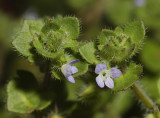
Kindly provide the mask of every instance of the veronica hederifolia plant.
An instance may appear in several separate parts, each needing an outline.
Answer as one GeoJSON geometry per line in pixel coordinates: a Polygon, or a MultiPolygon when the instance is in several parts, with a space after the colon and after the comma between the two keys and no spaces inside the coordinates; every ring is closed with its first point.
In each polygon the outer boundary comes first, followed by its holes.
{"type": "MultiPolygon", "coordinates": [[[[73,101],[73,103],[81,101],[87,101],[87,102],[98,99],[98,97],[103,89],[98,89],[98,85],[101,88],[108,89],[103,87],[106,86],[112,90],[118,92],[130,88],[134,88],[135,93],[137,93],[146,106],[152,109],[153,103],[145,101],[149,101],[138,88],[135,83],[139,78],[142,72],[142,66],[136,64],[131,61],[131,59],[139,50],[142,47],[145,34],[145,30],[144,25],[142,21],[135,21],[131,23],[127,24],[122,28],[118,27],[113,30],[103,29],[100,33],[97,39],[89,42],[85,42],[76,40],[79,36],[79,22],[77,18],[73,17],[63,17],[59,16],[54,18],[48,18],[44,20],[25,20],[20,31],[16,34],[12,44],[20,54],[26,57],[30,62],[35,63],[42,61],[47,67],[44,80],[50,81],[50,76],[59,80],[52,80],[55,83],[60,80],[62,83],[57,87],[62,87],[60,94],[67,90],[67,97],[63,96],[64,101],[73,101]],[[35,59],[36,56],[39,60],[35,59]],[[126,64],[126,59],[128,61],[126,64]]],[[[41,110],[49,106],[52,102],[57,100],[57,95],[54,99],[54,96],[50,96],[46,98],[41,97],[42,93],[38,90],[41,89],[35,81],[33,85],[33,91],[21,91],[21,87],[17,86],[17,81],[26,77],[19,75],[18,79],[13,79],[8,85],[8,101],[7,105],[9,110],[14,112],[25,113],[31,112],[35,110],[41,110]],[[22,94],[26,99],[26,100],[21,99],[15,100],[16,95],[21,97],[22,94]],[[30,101],[29,96],[33,95],[33,100],[30,101]],[[22,106],[25,109],[21,109],[22,106]],[[22,104],[17,107],[20,103],[22,104]],[[39,102],[34,102],[37,100],[39,102]],[[27,99],[29,103],[26,101],[27,99]]],[[[77,105],[73,104],[73,109],[77,109],[77,105]]],[[[30,79],[31,83],[35,80],[30,79]]],[[[32,78],[36,78],[33,75],[32,78]]],[[[56,91],[55,94],[59,94],[56,91]]],[[[27,72],[25,74],[27,77],[27,72]]],[[[62,98],[59,99],[62,101],[62,98]]]]}

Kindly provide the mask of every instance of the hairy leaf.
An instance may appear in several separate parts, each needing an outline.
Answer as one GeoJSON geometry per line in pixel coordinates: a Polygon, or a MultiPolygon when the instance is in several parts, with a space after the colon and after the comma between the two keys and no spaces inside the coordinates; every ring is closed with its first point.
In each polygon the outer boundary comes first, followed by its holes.
{"type": "Polygon", "coordinates": [[[77,18],[75,17],[65,17],[61,19],[60,18],[58,22],[61,27],[61,28],[66,34],[69,39],[74,39],[78,38],[79,34],[79,22],[77,18]]]}
{"type": "Polygon", "coordinates": [[[136,63],[131,63],[125,73],[120,76],[119,78],[115,79],[114,78],[114,83],[115,85],[113,89],[111,90],[117,91],[124,90],[132,86],[139,78],[139,76],[142,72],[142,67],[139,65],[134,64],[136,63]]]}
{"type": "Polygon", "coordinates": [[[29,113],[35,110],[41,110],[47,107],[47,106],[51,104],[51,100],[49,99],[48,94],[46,97],[45,93],[39,91],[39,87],[37,82],[35,78],[30,72],[24,71],[18,71],[18,77],[15,78],[10,81],[7,87],[8,96],[7,103],[7,107],[9,111],[20,113],[29,113]]]}
{"type": "Polygon", "coordinates": [[[95,55],[96,51],[95,46],[93,42],[88,42],[90,43],[87,43],[79,48],[79,51],[82,56],[88,63],[93,64],[97,64],[99,62],[97,58],[96,57],[96,53],[95,55]]]}
{"type": "Polygon", "coordinates": [[[22,25],[21,31],[20,31],[16,34],[15,38],[12,43],[15,48],[23,55],[28,57],[32,55],[31,51],[30,51],[32,47],[31,48],[31,43],[33,36],[34,33],[38,33],[40,30],[43,24],[42,21],[36,20],[24,20],[23,27],[22,25]]]}

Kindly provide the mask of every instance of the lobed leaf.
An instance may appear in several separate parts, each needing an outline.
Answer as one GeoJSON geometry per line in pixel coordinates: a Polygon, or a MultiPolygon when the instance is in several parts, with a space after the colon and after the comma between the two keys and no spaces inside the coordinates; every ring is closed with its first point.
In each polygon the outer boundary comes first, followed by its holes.
{"type": "Polygon", "coordinates": [[[88,43],[87,43],[79,48],[79,51],[81,55],[88,63],[93,64],[97,64],[99,62],[97,58],[96,57],[96,53],[95,55],[96,51],[95,47],[94,42],[90,42],[88,43]]]}
{"type": "Polygon", "coordinates": [[[85,84],[82,80],[79,80],[77,79],[75,84],[69,83],[71,82],[66,82],[66,88],[68,93],[67,98],[67,100],[72,101],[77,101],[78,96],[78,92],[80,92],[81,88],[82,88],[86,85],[85,84]]]}
{"type": "Polygon", "coordinates": [[[125,26],[124,31],[124,32],[127,36],[131,37],[132,41],[137,44],[138,43],[142,40],[144,39],[145,33],[145,29],[144,25],[142,21],[137,21],[133,22],[125,26]]]}
{"type": "Polygon", "coordinates": [[[18,51],[23,55],[28,57],[32,55],[31,51],[30,51],[32,47],[31,44],[31,43],[33,36],[34,33],[38,33],[40,30],[43,24],[42,21],[38,20],[24,20],[23,27],[22,25],[21,31],[16,34],[15,38],[12,43],[13,45],[17,50],[18,51]]]}
{"type": "Polygon", "coordinates": [[[139,78],[139,76],[142,72],[142,67],[139,65],[134,64],[136,63],[131,63],[128,68],[126,72],[127,73],[122,74],[119,78],[115,79],[114,78],[114,83],[115,85],[113,89],[111,90],[118,91],[125,90],[133,85],[139,78]]]}
{"type": "Polygon", "coordinates": [[[85,87],[84,88],[78,95],[78,101],[91,101],[95,98],[97,98],[94,96],[98,95],[95,93],[97,93],[95,87],[93,85],[89,85],[85,87]]]}
{"type": "Polygon", "coordinates": [[[42,31],[45,35],[46,34],[50,31],[56,31],[60,29],[60,27],[57,22],[53,19],[47,19],[47,21],[46,21],[44,26],[41,28],[41,33],[42,31]]]}
{"type": "Polygon", "coordinates": [[[127,25],[126,26],[124,30],[124,31],[127,35],[128,36],[130,37],[132,42],[135,44],[134,48],[132,48],[132,53],[130,57],[131,57],[137,53],[137,52],[141,47],[143,44],[143,42],[145,34],[145,29],[144,25],[142,21],[136,21],[134,22],[133,22],[127,25]]]}
{"type": "Polygon", "coordinates": [[[45,93],[43,93],[39,91],[39,87],[37,82],[34,76],[30,73],[26,71],[18,71],[18,77],[15,78],[11,80],[7,86],[8,99],[7,100],[7,107],[9,111],[20,113],[29,113],[35,110],[41,110],[45,108],[49,105],[51,104],[51,100],[46,95],[44,96],[45,93]]]}
{"type": "Polygon", "coordinates": [[[71,39],[77,39],[79,35],[79,22],[77,18],[75,17],[63,17],[65,18],[58,19],[58,22],[61,27],[60,28],[66,33],[68,38],[71,39]]]}
{"type": "Polygon", "coordinates": [[[42,56],[47,58],[54,59],[60,57],[62,54],[63,56],[63,49],[60,49],[54,52],[51,52],[45,49],[44,50],[43,44],[39,41],[37,36],[35,36],[33,41],[33,45],[36,49],[37,52],[42,56]]]}
{"type": "Polygon", "coordinates": [[[63,73],[59,70],[51,69],[51,73],[54,79],[55,78],[59,80],[61,80],[62,76],[63,78],[63,73]]]}

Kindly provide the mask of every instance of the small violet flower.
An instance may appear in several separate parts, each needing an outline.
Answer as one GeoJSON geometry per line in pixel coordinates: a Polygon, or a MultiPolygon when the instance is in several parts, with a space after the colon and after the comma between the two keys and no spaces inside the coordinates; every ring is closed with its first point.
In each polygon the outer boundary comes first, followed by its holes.
{"type": "Polygon", "coordinates": [[[74,74],[78,72],[78,69],[74,66],[71,65],[80,61],[77,59],[78,60],[74,60],[68,63],[63,65],[61,68],[61,70],[64,75],[69,82],[74,83],[75,83],[75,81],[73,77],[72,78],[72,74],[74,74]]]}
{"type": "Polygon", "coordinates": [[[114,79],[120,77],[121,73],[122,72],[118,69],[114,67],[109,70],[105,69],[107,68],[107,65],[105,64],[97,64],[95,69],[95,73],[98,74],[100,74],[96,77],[96,81],[99,87],[102,88],[103,88],[105,84],[108,88],[114,88],[114,83],[112,79],[114,79]]]}

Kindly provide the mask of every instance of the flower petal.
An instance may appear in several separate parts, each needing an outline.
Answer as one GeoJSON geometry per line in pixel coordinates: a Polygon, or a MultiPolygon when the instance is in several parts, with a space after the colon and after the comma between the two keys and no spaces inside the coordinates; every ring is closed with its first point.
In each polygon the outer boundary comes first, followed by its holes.
{"type": "Polygon", "coordinates": [[[76,63],[80,61],[81,60],[78,59],[74,60],[68,63],[68,64],[72,64],[76,63]]]}
{"type": "Polygon", "coordinates": [[[71,76],[70,76],[66,78],[68,79],[67,80],[72,83],[75,83],[75,81],[73,77],[71,76]]]}
{"type": "Polygon", "coordinates": [[[61,70],[65,77],[68,77],[72,75],[72,66],[67,64],[66,64],[62,66],[61,69],[61,70]]]}
{"type": "Polygon", "coordinates": [[[96,81],[99,87],[102,88],[104,87],[104,83],[102,77],[101,79],[102,75],[101,77],[100,75],[96,77],[96,81]]]}
{"type": "Polygon", "coordinates": [[[112,68],[110,69],[111,73],[111,77],[113,78],[117,78],[121,76],[120,75],[123,73],[118,69],[116,68],[112,68]]]}
{"type": "Polygon", "coordinates": [[[74,66],[73,65],[71,69],[72,73],[73,74],[78,72],[78,69],[74,66]]]}
{"type": "Polygon", "coordinates": [[[97,64],[95,69],[95,73],[98,74],[102,71],[107,68],[107,65],[105,64],[97,64]]]}
{"type": "Polygon", "coordinates": [[[114,83],[112,79],[111,78],[107,78],[105,82],[105,85],[109,88],[114,88],[114,83]]]}

